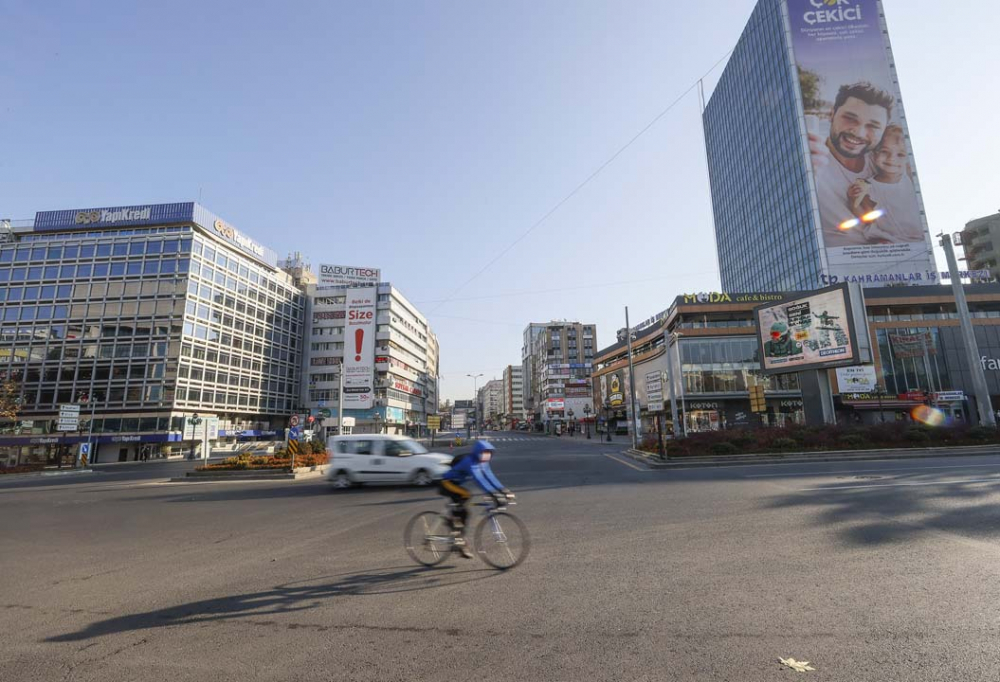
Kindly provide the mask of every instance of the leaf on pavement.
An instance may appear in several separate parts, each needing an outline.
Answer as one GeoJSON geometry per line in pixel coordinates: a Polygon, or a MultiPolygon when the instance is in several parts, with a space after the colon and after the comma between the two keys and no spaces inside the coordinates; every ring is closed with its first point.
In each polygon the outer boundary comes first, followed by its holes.
{"type": "Polygon", "coordinates": [[[783,659],[785,658],[778,658],[781,664],[798,672],[816,671],[815,669],[809,665],[809,661],[797,661],[793,658],[783,659]]]}

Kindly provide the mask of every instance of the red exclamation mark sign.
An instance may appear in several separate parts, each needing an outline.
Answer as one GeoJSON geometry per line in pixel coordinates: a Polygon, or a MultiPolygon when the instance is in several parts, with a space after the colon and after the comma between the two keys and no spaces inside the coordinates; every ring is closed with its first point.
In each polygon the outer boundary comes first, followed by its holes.
{"type": "Polygon", "coordinates": [[[364,333],[364,329],[357,329],[355,332],[355,345],[356,353],[355,360],[360,363],[361,360],[361,351],[363,343],[364,333]]]}

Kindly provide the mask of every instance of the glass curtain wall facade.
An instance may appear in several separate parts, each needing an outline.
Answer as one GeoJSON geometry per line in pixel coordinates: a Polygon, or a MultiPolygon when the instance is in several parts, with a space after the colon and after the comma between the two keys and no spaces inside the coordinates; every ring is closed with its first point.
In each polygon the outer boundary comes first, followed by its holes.
{"type": "MultiPolygon", "coordinates": [[[[186,415],[220,416],[222,432],[248,429],[279,430],[298,403],[304,300],[287,273],[257,262],[198,224],[91,230],[22,233],[14,243],[0,245],[0,374],[9,374],[22,385],[21,419],[2,428],[0,450],[13,448],[20,461],[68,455],[68,445],[89,440],[90,424],[98,451],[106,443],[136,444],[153,443],[152,456],[180,453],[186,415]],[[56,432],[55,418],[61,404],[82,404],[80,433],[56,432]],[[28,440],[21,448],[19,437],[50,436],[40,448],[28,440]]],[[[138,458],[140,445],[113,446],[114,457],[138,458]]]]}
{"type": "Polygon", "coordinates": [[[727,66],[704,111],[703,117],[722,290],[759,292],[809,290],[821,286],[822,269],[815,198],[809,179],[809,164],[802,147],[796,71],[791,61],[784,17],[784,0],[759,0],[727,66]]]}
{"type": "Polygon", "coordinates": [[[180,350],[176,404],[177,408],[239,415],[233,428],[244,428],[267,420],[266,416],[292,414],[300,391],[299,370],[302,361],[303,295],[293,284],[289,275],[260,265],[206,236],[196,234],[193,242],[180,350]]]}
{"type": "Polygon", "coordinates": [[[681,339],[679,345],[684,383],[683,390],[686,395],[747,393],[751,386],[762,382],[766,391],[779,391],[798,392],[797,374],[765,376],[761,373],[756,337],[738,337],[694,339],[681,339]]]}

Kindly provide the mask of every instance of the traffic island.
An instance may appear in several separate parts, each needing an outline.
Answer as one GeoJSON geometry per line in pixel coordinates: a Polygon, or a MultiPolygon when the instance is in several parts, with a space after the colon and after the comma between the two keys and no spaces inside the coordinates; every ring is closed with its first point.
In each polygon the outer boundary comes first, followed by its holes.
{"type": "Polygon", "coordinates": [[[279,480],[295,480],[320,477],[325,475],[328,465],[319,465],[307,467],[266,469],[212,469],[187,472],[184,477],[171,478],[170,482],[215,481],[256,481],[279,480]]]}
{"type": "Polygon", "coordinates": [[[322,476],[325,472],[329,458],[325,453],[299,455],[294,460],[299,466],[292,467],[292,461],[284,452],[271,456],[257,456],[244,454],[226,459],[220,463],[199,467],[181,477],[171,479],[172,482],[189,482],[193,480],[237,480],[242,481],[265,480],[292,480],[322,476]]]}

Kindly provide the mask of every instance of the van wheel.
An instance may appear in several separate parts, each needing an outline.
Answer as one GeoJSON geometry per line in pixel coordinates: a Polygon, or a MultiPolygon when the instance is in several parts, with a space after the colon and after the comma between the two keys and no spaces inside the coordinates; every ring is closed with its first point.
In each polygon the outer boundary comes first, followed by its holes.
{"type": "Polygon", "coordinates": [[[353,483],[346,471],[340,470],[330,480],[331,485],[334,489],[341,490],[347,489],[352,487],[353,483]]]}
{"type": "Polygon", "coordinates": [[[421,469],[415,473],[412,480],[414,485],[424,487],[430,485],[433,481],[431,475],[425,470],[421,469]]]}

